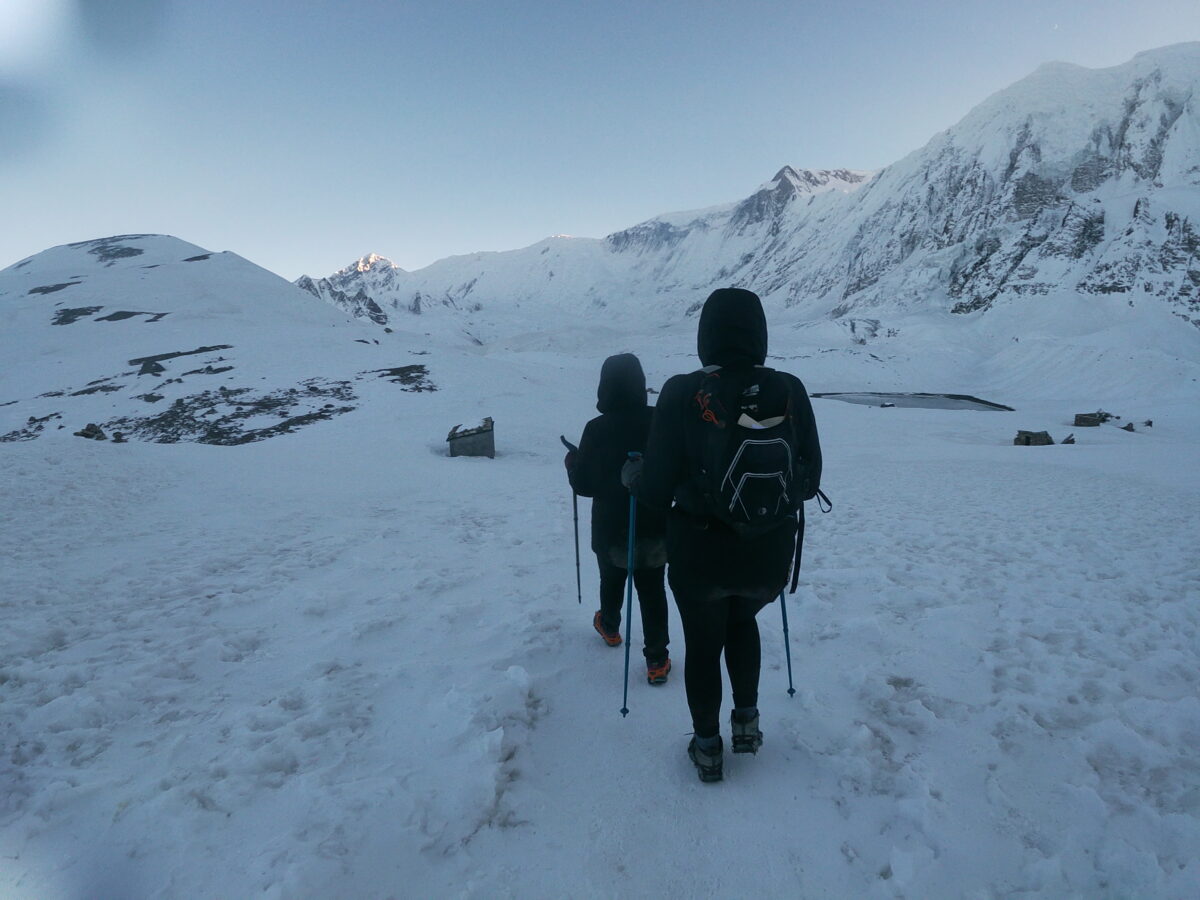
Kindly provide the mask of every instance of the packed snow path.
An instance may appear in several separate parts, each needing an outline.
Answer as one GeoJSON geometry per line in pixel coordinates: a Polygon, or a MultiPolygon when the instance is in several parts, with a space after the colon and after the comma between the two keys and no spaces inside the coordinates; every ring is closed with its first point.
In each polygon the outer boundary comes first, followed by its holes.
{"type": "Polygon", "coordinates": [[[0,895],[21,898],[260,896],[281,898],[726,896],[1191,898],[1200,879],[1200,643],[1195,535],[1200,532],[1200,486],[1181,461],[1194,458],[1198,416],[1185,403],[1154,413],[1158,430],[1133,437],[1108,429],[1077,447],[1011,448],[1012,414],[887,409],[818,402],[834,514],[811,513],[801,591],[788,598],[797,696],[788,698],[778,603],[764,610],[763,749],[756,757],[726,756],[726,782],[702,786],[687,760],[682,637],[672,609],[674,673],[666,687],[646,686],[634,659],[627,720],[620,717],[622,652],[604,647],[590,628],[595,579],[582,501],[584,606],[576,605],[571,511],[557,438],[564,419],[583,426],[596,367],[586,362],[551,377],[513,376],[514,389],[491,394],[501,447],[497,460],[447,459],[438,437],[464,416],[441,394],[406,404],[403,421],[355,414],[295,436],[237,448],[94,443],[59,435],[4,447],[0,670],[0,895]],[[521,400],[528,390],[549,398],[554,414],[521,400]]]}

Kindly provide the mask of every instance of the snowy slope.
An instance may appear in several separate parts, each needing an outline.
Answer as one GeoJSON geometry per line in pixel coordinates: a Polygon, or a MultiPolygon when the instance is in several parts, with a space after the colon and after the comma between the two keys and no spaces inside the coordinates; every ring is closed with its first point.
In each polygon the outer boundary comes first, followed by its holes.
{"type": "MultiPolygon", "coordinates": [[[[834,513],[811,516],[801,591],[788,599],[796,698],[789,700],[778,607],[763,611],[763,751],[729,759],[723,785],[700,785],[684,753],[689,727],[682,680],[683,639],[672,611],[674,675],[654,688],[632,675],[629,718],[620,717],[623,653],[603,646],[589,627],[597,584],[592,561],[584,556],[582,605],[576,604],[571,509],[557,435],[577,436],[590,416],[599,364],[608,352],[636,351],[653,386],[694,365],[692,324],[607,329],[563,323],[473,348],[437,335],[426,344],[439,391],[409,396],[380,381],[359,410],[290,434],[239,446],[90,442],[57,430],[0,448],[5,564],[0,570],[0,896],[22,898],[261,896],[275,898],[762,896],[897,898],[1192,898],[1198,878],[1200,695],[1194,535],[1200,527],[1199,418],[1194,393],[1161,398],[1135,367],[1117,393],[1041,379],[1033,392],[1019,357],[979,378],[1009,381],[982,396],[1018,407],[1018,413],[885,409],[816,400],[834,513]],[[487,416],[497,420],[497,459],[448,459],[443,438],[449,426],[487,416]],[[1071,413],[1099,405],[1154,427],[1071,429],[1071,413]],[[1077,432],[1076,446],[1012,447],[1016,427],[1077,432]]],[[[894,357],[886,370],[861,346],[837,350],[773,321],[774,359],[818,391],[854,388],[848,378],[905,380],[907,390],[954,389],[950,357],[894,357]]],[[[291,378],[293,361],[279,355],[255,369],[272,384],[291,378]]],[[[1125,351],[1113,338],[1083,335],[1105,353],[1125,351]]]]}
{"type": "MultiPolygon", "coordinates": [[[[361,382],[390,376],[384,370],[420,363],[409,355],[412,336],[386,335],[319,303],[290,283],[232,253],[213,253],[169,236],[124,235],[52,248],[0,271],[0,353],[6,363],[0,373],[0,441],[24,440],[50,429],[76,431],[91,422],[145,440],[199,440],[212,443],[238,443],[285,432],[355,410],[361,382]]],[[[414,369],[407,390],[428,380],[414,369]]]]}
{"type": "Polygon", "coordinates": [[[950,310],[963,317],[1013,303],[1033,320],[1076,295],[1164,307],[1185,322],[1200,320],[1200,116],[1195,97],[1200,86],[1200,42],[1144,52],[1122,66],[1099,70],[1053,63],[983,102],[957,125],[932,139],[925,147],[875,175],[844,170],[814,172],[786,167],[746,200],[711,209],[661,216],[603,239],[556,238],[520,250],[455,257],[409,273],[374,255],[323,280],[301,279],[303,287],[352,313],[401,322],[408,316],[446,309],[467,311],[517,304],[546,315],[563,306],[675,321],[714,288],[734,284],[754,288],[773,309],[791,308],[799,320],[819,317],[888,319],[916,310],[950,310]]]}

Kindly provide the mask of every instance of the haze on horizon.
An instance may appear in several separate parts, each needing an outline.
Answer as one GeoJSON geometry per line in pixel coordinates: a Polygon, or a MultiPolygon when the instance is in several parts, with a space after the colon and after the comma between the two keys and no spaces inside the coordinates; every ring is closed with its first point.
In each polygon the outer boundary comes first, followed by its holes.
{"type": "Polygon", "coordinates": [[[647,6],[621,0],[601,6],[529,2],[359,3],[351,12],[335,2],[186,3],[169,0],[8,0],[0,9],[0,197],[7,214],[0,224],[0,268],[54,245],[119,233],[164,232],[214,250],[232,250],[288,278],[325,275],[372,251],[413,270],[452,254],[523,247],[551,234],[602,236],[661,213],[728,202],[747,195],[781,167],[879,169],[917,149],[986,98],[1051,60],[1097,68],[1121,64],[1138,52],[1200,37],[1200,6],[1192,0],[1108,2],[1006,0],[987,6],[946,2],[749,2],[737,5],[676,0],[647,6]]]}

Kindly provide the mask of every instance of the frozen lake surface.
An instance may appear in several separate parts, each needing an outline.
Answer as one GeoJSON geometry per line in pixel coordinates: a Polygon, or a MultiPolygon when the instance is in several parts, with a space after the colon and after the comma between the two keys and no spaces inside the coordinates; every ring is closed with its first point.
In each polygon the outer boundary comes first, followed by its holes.
{"type": "Polygon", "coordinates": [[[926,393],[828,392],[811,394],[813,398],[834,399],[862,405],[939,409],[959,409],[993,411],[1013,411],[1012,407],[980,399],[969,395],[926,393]]]}

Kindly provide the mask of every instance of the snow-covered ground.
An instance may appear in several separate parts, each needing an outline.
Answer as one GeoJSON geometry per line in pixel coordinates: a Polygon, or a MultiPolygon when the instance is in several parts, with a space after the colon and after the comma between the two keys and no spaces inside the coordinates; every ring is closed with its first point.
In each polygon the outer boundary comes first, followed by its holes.
{"type": "MultiPolygon", "coordinates": [[[[592,411],[600,362],[610,352],[637,352],[653,385],[693,366],[694,322],[642,331],[567,321],[472,347],[453,335],[379,334],[381,345],[352,344],[362,370],[419,350],[438,391],[405,394],[381,379],[358,384],[359,408],[292,434],[238,447],[85,441],[62,429],[0,447],[0,617],[0,896],[16,898],[265,897],[269,898],[790,896],[812,898],[1195,898],[1200,880],[1200,559],[1200,417],[1196,337],[1165,315],[1136,333],[1162,340],[1122,366],[1129,329],[1002,339],[999,315],[952,346],[935,322],[912,321],[897,338],[855,347],[831,331],[772,323],[772,352],[813,391],[893,390],[973,393],[1017,412],[887,409],[815,400],[834,512],[811,512],[800,591],[787,598],[797,696],[789,699],[778,604],[763,611],[762,752],[727,758],[724,783],[701,785],[684,753],[689,726],[680,665],[666,686],[650,687],[632,671],[628,718],[620,717],[623,653],[605,647],[590,628],[597,578],[585,549],[582,606],[576,603],[571,508],[557,435],[577,437],[592,411]],[[448,459],[445,432],[495,417],[496,459],[448,459]],[[1071,415],[1103,406],[1138,428],[1074,429],[1071,415]],[[1076,445],[1012,447],[1017,428],[1076,434],[1076,445]]],[[[673,658],[684,662],[682,636],[672,609],[673,658]]]]}

